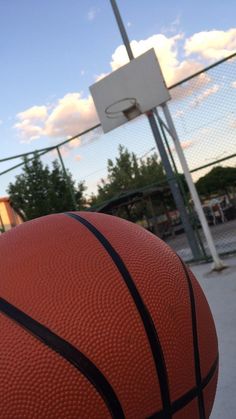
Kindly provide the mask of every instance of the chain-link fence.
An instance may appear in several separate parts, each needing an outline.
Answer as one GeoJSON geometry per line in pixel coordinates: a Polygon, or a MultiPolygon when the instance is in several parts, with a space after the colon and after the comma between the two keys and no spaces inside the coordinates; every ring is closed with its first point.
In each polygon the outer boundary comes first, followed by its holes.
{"type": "MultiPolygon", "coordinates": [[[[50,166],[55,158],[59,159],[69,190],[70,185],[64,168],[69,168],[76,182],[84,181],[86,188],[84,195],[84,204],[88,209],[106,212],[127,218],[142,225],[165,240],[186,260],[192,260],[192,255],[178,211],[175,206],[163,169],[158,163],[158,151],[146,116],[142,116],[103,136],[99,125],[84,132],[55,146],[37,151],[44,163],[50,166]],[[153,154],[157,153],[157,159],[153,154]],[[128,156],[126,150],[130,151],[128,156]]],[[[170,88],[172,99],[169,106],[190,170],[199,192],[201,201],[219,254],[236,251],[236,78],[236,54],[228,59],[220,62],[170,88]]],[[[176,154],[173,142],[167,131],[159,124],[166,150],[170,157],[173,170],[177,177],[190,220],[203,258],[209,254],[190,196],[183,177],[181,167],[176,154]]],[[[21,155],[12,160],[1,159],[1,179],[6,186],[15,179],[15,175],[21,173],[22,167],[21,155]]],[[[158,110],[160,117],[164,119],[162,111],[158,110]]],[[[27,158],[33,158],[32,154],[27,158]]]]}
{"type": "MultiPolygon", "coordinates": [[[[171,94],[173,99],[170,103],[170,108],[184,151],[193,179],[196,183],[200,194],[205,214],[209,223],[216,247],[219,253],[231,252],[236,250],[236,59],[234,54],[231,58],[209,68],[197,75],[178,84],[171,89],[171,94]]],[[[175,151],[173,154],[178,169],[179,164],[175,151]]],[[[181,240],[179,237],[179,243],[175,245],[182,247],[181,240]]]]}

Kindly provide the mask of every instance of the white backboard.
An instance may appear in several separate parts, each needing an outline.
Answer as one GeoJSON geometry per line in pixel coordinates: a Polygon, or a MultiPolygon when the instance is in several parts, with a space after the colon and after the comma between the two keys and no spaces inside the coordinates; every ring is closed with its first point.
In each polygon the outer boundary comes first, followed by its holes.
{"type": "Polygon", "coordinates": [[[127,122],[127,117],[121,112],[113,112],[120,109],[125,108],[130,105],[137,103],[140,113],[144,113],[164,103],[170,99],[170,95],[165,83],[154,49],[151,49],[94,84],[89,88],[104,132],[106,133],[127,122]],[[108,115],[106,112],[107,108],[112,112],[108,115]]]}

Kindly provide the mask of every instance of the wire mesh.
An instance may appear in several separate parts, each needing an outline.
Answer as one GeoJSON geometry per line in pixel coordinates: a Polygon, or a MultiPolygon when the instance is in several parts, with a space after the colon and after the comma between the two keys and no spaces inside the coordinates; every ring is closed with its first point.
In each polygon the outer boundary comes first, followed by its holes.
{"type": "MultiPolygon", "coordinates": [[[[208,181],[209,186],[207,192],[199,190],[203,206],[218,252],[222,254],[236,250],[236,131],[236,58],[233,57],[187,81],[171,89],[172,100],[169,105],[174,121],[193,179],[198,187],[198,180],[208,174],[212,169],[221,167],[226,169],[228,167],[235,168],[227,184],[227,171],[215,171],[215,179],[208,181]],[[221,176],[226,179],[223,182],[221,176]]],[[[167,133],[168,140],[177,166],[180,170],[180,165],[173,147],[173,143],[167,133]]]]}
{"type": "MultiPolygon", "coordinates": [[[[172,98],[169,106],[194,182],[205,176],[216,166],[236,168],[236,61],[235,57],[221,63],[170,89],[172,98]]],[[[156,153],[160,162],[159,155],[147,118],[143,115],[105,135],[99,126],[85,132],[71,140],[66,140],[59,145],[62,161],[72,174],[76,184],[82,181],[86,187],[84,195],[87,207],[96,201],[90,198],[97,195],[99,190],[109,183],[109,165],[115,164],[119,155],[119,146],[123,146],[136,156],[137,164],[147,164],[151,156],[156,153]]],[[[182,227],[179,215],[168,193],[168,186],[167,181],[154,176],[142,183],[143,207],[137,199],[125,212],[119,206],[117,214],[132,219],[157,234],[170,244],[185,260],[190,260],[192,256],[187,239],[182,227]],[[151,202],[146,190],[157,187],[161,187],[164,194],[153,197],[151,202]],[[136,206],[136,212],[132,209],[136,206]]],[[[214,238],[217,250],[221,253],[236,251],[236,178],[232,176],[231,180],[228,184],[226,189],[211,187],[208,192],[200,195],[204,210],[214,238]]],[[[0,171],[2,184],[6,191],[10,182],[14,182],[16,176],[22,172],[22,159],[18,158],[13,160],[1,162],[0,171]]],[[[204,245],[204,250],[209,253],[187,191],[184,185],[185,202],[197,236],[204,245]]],[[[166,141],[166,150],[172,157],[172,166],[179,173],[183,173],[176,154],[173,142],[169,134],[165,131],[166,141]]],[[[56,144],[53,149],[42,155],[43,164],[52,167],[53,161],[59,158],[56,144]]],[[[119,194],[123,195],[137,188],[132,180],[126,188],[120,189],[119,194]]],[[[113,196],[108,195],[108,199],[115,198],[117,191],[113,196]]],[[[159,115],[164,119],[160,108],[159,115]]],[[[99,205],[103,204],[100,199],[99,205]]]]}

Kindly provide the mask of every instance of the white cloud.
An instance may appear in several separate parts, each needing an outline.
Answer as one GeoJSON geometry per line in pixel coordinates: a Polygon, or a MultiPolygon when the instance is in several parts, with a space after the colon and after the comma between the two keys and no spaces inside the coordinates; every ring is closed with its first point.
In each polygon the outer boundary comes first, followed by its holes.
{"type": "Polygon", "coordinates": [[[209,96],[218,92],[220,88],[220,86],[216,84],[215,84],[207,89],[206,89],[201,93],[195,97],[195,98],[191,103],[190,105],[193,107],[196,107],[209,96]]]}
{"type": "Polygon", "coordinates": [[[181,16],[179,13],[174,20],[168,25],[161,28],[161,33],[165,34],[170,33],[176,33],[179,29],[179,28],[181,21],[181,16]]]}
{"type": "Polygon", "coordinates": [[[63,98],[59,99],[57,105],[56,105],[47,119],[45,125],[45,135],[52,137],[72,136],[79,132],[81,132],[86,129],[98,122],[98,120],[94,106],[92,98],[90,95],[84,98],[81,93],[67,93],[63,98]]]}
{"type": "Polygon", "coordinates": [[[211,80],[210,76],[206,73],[202,73],[196,78],[191,79],[188,81],[184,83],[179,85],[170,91],[172,99],[173,100],[179,100],[183,99],[187,96],[191,96],[194,93],[201,90],[204,86],[208,84],[211,80]]]}
{"type": "MultiPolygon", "coordinates": [[[[178,42],[183,38],[183,34],[179,34],[168,38],[168,37],[162,34],[158,34],[150,37],[145,40],[136,41],[136,40],[131,41],[131,46],[134,56],[136,57],[142,54],[151,48],[155,49],[156,53],[163,71],[165,79],[167,84],[171,84],[175,82],[176,78],[175,74],[176,70],[180,64],[178,57],[178,42]]],[[[120,45],[115,51],[112,56],[110,64],[113,71],[117,69],[125,64],[129,61],[127,53],[124,45],[120,45]]]]}
{"type": "MultiPolygon", "coordinates": [[[[192,60],[184,60],[182,61],[177,63],[177,65],[169,70],[170,75],[171,73],[171,78],[170,83],[167,84],[171,85],[174,84],[179,81],[182,80],[188,76],[193,74],[199,71],[203,68],[202,64],[196,61],[192,60]]],[[[165,67],[163,71],[165,75],[165,67]]]]}
{"type": "MultiPolygon", "coordinates": [[[[164,75],[167,86],[171,86],[186,77],[195,73],[203,68],[203,64],[198,61],[193,59],[183,60],[179,60],[179,55],[180,45],[184,36],[183,34],[179,34],[169,37],[162,34],[158,34],[150,37],[145,40],[131,42],[131,47],[135,57],[137,57],[151,48],[154,48],[164,75]]],[[[112,71],[117,69],[129,62],[128,56],[124,46],[120,45],[115,51],[112,56],[112,59],[110,63],[112,71]]],[[[191,93],[196,87],[193,86],[193,82],[192,82],[182,88],[182,92],[175,92],[171,91],[171,96],[173,93],[173,98],[177,99],[191,93]]],[[[198,79],[199,87],[210,82],[210,77],[206,74],[202,74],[198,79]]],[[[99,80],[108,74],[102,74],[95,79],[99,80]]]]}
{"type": "Polygon", "coordinates": [[[179,13],[176,17],[171,23],[172,26],[179,26],[180,24],[181,16],[179,13]]]}
{"type": "Polygon", "coordinates": [[[87,14],[87,18],[89,21],[93,21],[97,15],[98,11],[99,10],[94,7],[91,7],[88,12],[87,14]]]}
{"type": "Polygon", "coordinates": [[[0,125],[4,124],[3,123],[3,120],[0,119],[0,125]]]}
{"type": "MultiPolygon", "coordinates": [[[[204,67],[202,63],[193,59],[187,59],[179,60],[179,54],[184,35],[180,34],[174,36],[168,37],[162,34],[151,36],[151,37],[145,40],[131,42],[131,47],[135,57],[143,53],[151,48],[154,48],[161,66],[167,86],[170,86],[199,71],[204,67]]],[[[200,89],[207,84],[211,80],[208,74],[205,73],[198,76],[197,80],[191,80],[178,88],[170,91],[173,100],[180,99],[192,94],[196,90],[200,89]]],[[[117,69],[129,61],[125,46],[121,45],[115,50],[110,63],[112,71],[117,69]]],[[[96,78],[98,80],[106,76],[104,73],[96,78]]]]}
{"type": "Polygon", "coordinates": [[[18,122],[14,125],[23,142],[30,142],[37,139],[42,136],[54,137],[57,138],[70,137],[98,123],[98,119],[91,96],[83,97],[81,93],[68,93],[63,98],[59,99],[53,107],[47,108],[43,106],[39,107],[34,106],[18,114],[17,117],[18,122]]]}
{"type": "Polygon", "coordinates": [[[95,78],[95,82],[97,82],[106,77],[106,75],[107,77],[109,73],[102,73],[99,75],[95,75],[94,80],[95,78]]]}
{"type": "Polygon", "coordinates": [[[34,106],[24,111],[17,114],[18,119],[22,121],[28,120],[32,122],[44,121],[47,117],[47,107],[45,106],[34,106]]]}
{"type": "MultiPolygon", "coordinates": [[[[202,69],[213,60],[220,59],[228,55],[236,50],[236,28],[232,28],[227,31],[213,31],[195,33],[194,35],[184,40],[184,34],[180,33],[170,36],[163,34],[156,34],[144,40],[139,41],[135,40],[131,40],[131,46],[134,56],[137,57],[151,48],[155,49],[159,61],[167,84],[169,86],[202,69]],[[183,40],[184,42],[184,59],[180,59],[180,53],[182,49],[183,40]],[[192,59],[191,55],[195,56],[192,59]],[[197,53],[198,58],[195,57],[197,53]]],[[[110,64],[112,72],[125,64],[129,62],[128,56],[124,45],[120,45],[114,52],[110,64]]],[[[179,26],[180,20],[179,15],[172,23],[179,26]]],[[[205,75],[205,83],[209,81],[209,76],[205,75]]]]}
{"type": "Polygon", "coordinates": [[[81,145],[81,141],[80,137],[78,137],[76,138],[71,141],[67,143],[69,148],[73,148],[72,149],[79,147],[81,145]]]}
{"type": "Polygon", "coordinates": [[[236,88],[236,81],[233,81],[235,82],[231,82],[233,83],[231,84],[233,88],[236,88]]]}
{"type": "Polygon", "coordinates": [[[129,20],[127,23],[127,27],[131,27],[132,25],[132,24],[129,20]]]}
{"type": "Polygon", "coordinates": [[[21,142],[25,143],[29,143],[39,138],[44,135],[43,128],[39,126],[31,124],[26,120],[15,124],[14,127],[15,128],[18,130],[20,138],[21,138],[21,142]]]}
{"type": "Polygon", "coordinates": [[[196,54],[203,58],[211,61],[214,60],[218,60],[224,58],[232,53],[236,51],[236,28],[232,28],[227,31],[219,30],[204,31],[196,33],[185,41],[185,52],[187,56],[192,54],[196,54]]]}
{"type": "Polygon", "coordinates": [[[39,138],[44,134],[44,123],[47,118],[48,114],[48,110],[47,106],[34,106],[26,110],[17,114],[17,118],[18,122],[14,126],[19,133],[22,142],[30,142],[39,138]]]}

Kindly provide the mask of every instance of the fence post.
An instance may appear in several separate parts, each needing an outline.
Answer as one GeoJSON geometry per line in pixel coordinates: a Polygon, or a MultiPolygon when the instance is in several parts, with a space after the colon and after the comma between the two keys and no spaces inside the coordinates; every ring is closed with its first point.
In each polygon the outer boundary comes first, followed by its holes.
{"type": "Polygon", "coordinates": [[[178,135],[173,122],[168,106],[164,103],[162,106],[163,111],[175,145],[176,151],[178,156],[189,188],[195,207],[197,213],[210,251],[213,261],[213,269],[218,270],[222,270],[225,266],[223,262],[220,258],[217,252],[214,241],[204,213],[202,207],[195,185],[190,174],[186,159],[181,146],[178,135]]]}
{"type": "Polygon", "coordinates": [[[156,108],[154,112],[156,116],[160,126],[162,135],[163,135],[164,141],[168,150],[174,169],[176,176],[177,181],[179,185],[184,201],[185,205],[188,209],[190,214],[191,214],[191,223],[195,232],[198,243],[202,253],[202,257],[206,260],[208,259],[202,240],[198,230],[197,220],[192,208],[189,204],[186,192],[185,192],[183,184],[178,172],[173,155],[170,148],[166,135],[165,131],[164,129],[165,125],[162,120],[159,116],[159,115],[156,108]]]}

